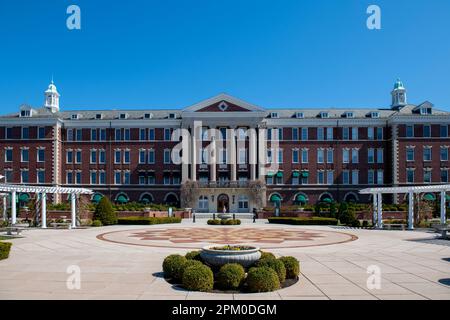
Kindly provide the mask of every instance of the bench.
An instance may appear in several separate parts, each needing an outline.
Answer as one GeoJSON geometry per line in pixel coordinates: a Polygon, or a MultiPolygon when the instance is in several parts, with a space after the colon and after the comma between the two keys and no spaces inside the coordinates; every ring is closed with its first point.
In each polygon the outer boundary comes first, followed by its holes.
{"type": "Polygon", "coordinates": [[[21,233],[24,229],[20,227],[10,226],[11,227],[6,227],[7,236],[8,235],[13,235],[13,233],[16,233],[16,235],[20,235],[21,233]]]}
{"type": "Polygon", "coordinates": [[[50,223],[50,226],[56,229],[59,228],[63,228],[70,229],[71,227],[71,223],[65,222],[58,223],[54,222],[50,223]]]}
{"type": "Polygon", "coordinates": [[[406,225],[404,224],[384,224],[384,228],[388,230],[404,230],[406,229],[406,225]]]}
{"type": "Polygon", "coordinates": [[[447,233],[449,230],[449,226],[446,224],[442,224],[438,225],[433,225],[433,229],[434,228],[436,232],[441,233],[443,239],[447,239],[447,233]]]}

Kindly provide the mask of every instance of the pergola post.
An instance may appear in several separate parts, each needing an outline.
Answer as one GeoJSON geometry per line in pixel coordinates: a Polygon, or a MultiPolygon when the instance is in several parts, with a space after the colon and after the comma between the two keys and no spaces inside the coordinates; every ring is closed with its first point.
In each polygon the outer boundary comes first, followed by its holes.
{"type": "Polygon", "coordinates": [[[375,193],[371,196],[373,196],[373,226],[377,226],[377,194],[375,193]]]}
{"type": "Polygon", "coordinates": [[[441,205],[440,210],[441,224],[446,224],[446,191],[441,191],[441,205]]]}
{"type": "Polygon", "coordinates": [[[383,227],[382,207],[382,194],[380,193],[378,193],[377,198],[377,210],[378,220],[377,227],[380,229],[384,228],[383,227]]]}
{"type": "Polygon", "coordinates": [[[16,224],[17,222],[17,205],[16,200],[17,195],[16,191],[12,191],[11,196],[11,222],[12,224],[16,224]]]}
{"type": "Polygon", "coordinates": [[[72,228],[76,228],[76,195],[75,193],[71,193],[71,226],[72,228]]]}
{"type": "Polygon", "coordinates": [[[47,210],[46,205],[47,195],[46,193],[42,193],[41,196],[41,216],[42,222],[41,227],[45,229],[46,227],[47,229],[46,219],[47,221],[47,215],[46,217],[47,210]]]}
{"type": "Polygon", "coordinates": [[[7,221],[7,196],[5,193],[2,198],[3,198],[3,217],[4,221],[7,221]]]}
{"type": "Polygon", "coordinates": [[[414,194],[411,190],[409,193],[408,199],[409,197],[408,212],[408,228],[409,230],[413,230],[414,228],[414,194]]]}

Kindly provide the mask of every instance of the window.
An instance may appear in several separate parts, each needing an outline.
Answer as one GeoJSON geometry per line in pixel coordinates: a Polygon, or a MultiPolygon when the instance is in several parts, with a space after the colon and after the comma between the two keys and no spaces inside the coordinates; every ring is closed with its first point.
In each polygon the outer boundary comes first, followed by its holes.
{"type": "Polygon", "coordinates": [[[106,141],[106,129],[100,129],[100,140],[102,141],[106,141]]]}
{"type": "Polygon", "coordinates": [[[301,152],[302,158],[302,163],[306,164],[309,163],[309,154],[308,149],[302,149],[302,154],[301,152]]]}
{"type": "Polygon", "coordinates": [[[430,147],[424,147],[423,160],[424,161],[431,161],[432,159],[432,148],[430,147]]]}
{"type": "Polygon", "coordinates": [[[298,128],[292,128],[292,140],[295,141],[299,140],[299,132],[298,128]]]}
{"type": "Polygon", "coordinates": [[[412,125],[407,125],[406,128],[406,136],[407,138],[411,138],[414,137],[414,126],[412,125]]]}
{"type": "Polygon", "coordinates": [[[171,129],[167,128],[165,128],[164,131],[164,140],[166,141],[170,141],[171,139],[171,129]]]}
{"type": "Polygon", "coordinates": [[[384,150],[382,148],[378,148],[377,151],[377,163],[379,164],[383,164],[384,162],[384,150]]]}
{"type": "Polygon", "coordinates": [[[352,112],[346,112],[346,118],[354,118],[354,113],[352,112]]]}
{"type": "Polygon", "coordinates": [[[41,148],[38,148],[37,151],[37,162],[45,162],[45,149],[41,148]]]}
{"type": "Polygon", "coordinates": [[[247,136],[247,129],[245,128],[238,128],[238,139],[241,140],[246,140],[247,136]]]}
{"type": "Polygon", "coordinates": [[[73,163],[73,152],[72,150],[68,150],[66,154],[66,163],[70,164],[73,163]]]}
{"type": "Polygon", "coordinates": [[[281,164],[283,163],[283,149],[278,149],[278,156],[277,160],[278,162],[276,163],[281,164]]]}
{"type": "Polygon", "coordinates": [[[155,129],[153,128],[151,128],[148,130],[149,134],[149,140],[151,141],[155,141],[155,129]]]}
{"type": "Polygon", "coordinates": [[[131,174],[130,176],[130,171],[125,171],[124,174],[124,183],[125,185],[129,185],[131,182],[130,178],[131,174]]]}
{"type": "Polygon", "coordinates": [[[147,139],[146,130],[147,129],[140,129],[139,140],[143,141],[147,139]]]}
{"type": "Polygon", "coordinates": [[[349,157],[349,153],[350,153],[349,149],[343,149],[343,163],[348,163],[350,162],[349,157]]]}
{"type": "Polygon", "coordinates": [[[245,149],[240,148],[238,154],[238,164],[246,164],[247,162],[247,150],[245,149]]]}
{"type": "Polygon", "coordinates": [[[406,152],[406,157],[408,162],[414,161],[415,159],[415,149],[412,147],[407,147],[406,152]]]}
{"type": "Polygon", "coordinates": [[[198,206],[199,210],[208,211],[209,211],[209,204],[208,197],[206,196],[200,196],[199,199],[198,206]]]}
{"type": "Polygon", "coordinates": [[[301,174],[301,183],[302,185],[306,185],[309,184],[309,172],[307,171],[303,171],[301,174]]]}
{"type": "Polygon", "coordinates": [[[66,174],[66,183],[69,184],[73,184],[73,172],[71,171],[67,171],[66,174]]]}
{"type": "Polygon", "coordinates": [[[130,162],[130,150],[125,150],[124,153],[124,164],[129,164],[130,162]]]}
{"type": "Polygon", "coordinates": [[[114,177],[114,183],[117,185],[121,184],[121,173],[120,171],[116,171],[114,177]]]}
{"type": "Polygon", "coordinates": [[[97,172],[95,171],[91,171],[90,174],[90,183],[93,184],[97,184],[97,172]]]}
{"type": "Polygon", "coordinates": [[[441,125],[440,128],[440,137],[443,138],[447,138],[448,136],[448,126],[446,125],[441,125]]]}
{"type": "Polygon", "coordinates": [[[343,130],[343,134],[342,139],[345,140],[349,140],[349,132],[350,128],[346,127],[344,127],[343,130]]]}
{"type": "Polygon", "coordinates": [[[317,128],[317,140],[324,140],[324,128],[320,127],[322,128],[317,128]]]}
{"type": "Polygon", "coordinates": [[[374,140],[374,128],[372,127],[368,127],[367,132],[368,140],[374,140]]]}
{"type": "Polygon", "coordinates": [[[353,170],[352,173],[352,184],[354,185],[358,185],[359,183],[359,171],[357,170],[353,170]]]}
{"type": "Polygon", "coordinates": [[[76,179],[75,183],[77,184],[81,184],[82,182],[82,175],[81,171],[77,171],[76,174],[76,179]]]}
{"type": "Polygon", "coordinates": [[[441,161],[447,161],[449,160],[448,156],[449,154],[448,149],[449,151],[448,147],[441,147],[440,153],[440,157],[441,161]]]}
{"type": "Polygon", "coordinates": [[[4,182],[8,183],[13,182],[13,171],[10,169],[5,169],[5,175],[4,182]]]}
{"type": "Polygon", "coordinates": [[[172,177],[172,183],[175,185],[180,185],[181,180],[179,175],[176,175],[172,177]]]}
{"type": "Polygon", "coordinates": [[[327,139],[328,141],[332,141],[334,137],[333,134],[333,128],[327,128],[327,139]]]}
{"type": "Polygon", "coordinates": [[[128,117],[126,113],[122,113],[119,115],[119,119],[127,119],[127,117],[128,117]]]}
{"type": "Polygon", "coordinates": [[[432,171],[429,169],[425,169],[424,172],[424,176],[423,180],[425,180],[422,182],[427,183],[431,183],[432,181],[432,171]]]}
{"type": "MultiPolygon", "coordinates": [[[[171,150],[166,149],[165,151],[164,149],[164,164],[170,164],[171,162],[171,150]]],[[[206,153],[206,151],[205,149],[203,153],[206,153]]]]}
{"type": "Polygon", "coordinates": [[[150,174],[147,178],[148,184],[150,185],[154,185],[156,182],[154,174],[150,174]]]}
{"type": "Polygon", "coordinates": [[[271,114],[271,118],[279,118],[279,116],[277,112],[272,112],[271,114]]]}
{"type": "Polygon", "coordinates": [[[267,150],[267,163],[269,163],[269,164],[273,163],[273,151],[274,150],[271,149],[267,150]]]}
{"type": "Polygon", "coordinates": [[[145,185],[146,183],[146,176],[144,174],[140,174],[139,177],[139,184],[141,185],[145,185]]]}
{"type": "Polygon", "coordinates": [[[171,180],[169,175],[164,175],[163,180],[163,184],[165,185],[169,185],[172,183],[170,182],[171,180]]]}
{"type": "Polygon", "coordinates": [[[13,160],[13,149],[11,148],[6,148],[5,151],[5,162],[12,162],[13,160]]]}
{"type": "Polygon", "coordinates": [[[352,163],[356,164],[359,163],[359,149],[352,149],[352,163]]]}
{"type": "Polygon", "coordinates": [[[95,164],[97,161],[97,150],[93,149],[92,149],[90,153],[90,162],[91,164],[95,164]]]}
{"type": "Polygon", "coordinates": [[[29,183],[29,171],[27,170],[21,170],[21,183],[29,183]]]}
{"type": "Polygon", "coordinates": [[[368,162],[369,164],[373,164],[374,163],[374,159],[375,155],[374,150],[373,148],[369,148],[368,151],[368,162]]]}
{"type": "Polygon", "coordinates": [[[299,151],[298,149],[294,149],[292,152],[292,162],[295,163],[299,163],[299,151]]]}
{"type": "Polygon", "coordinates": [[[154,164],[155,162],[155,152],[152,148],[150,151],[149,149],[148,159],[148,163],[150,164],[154,164]]]}
{"type": "Polygon", "coordinates": [[[71,117],[72,120],[76,120],[79,119],[79,115],[77,114],[72,114],[71,117]]]}
{"type": "Polygon", "coordinates": [[[408,168],[407,171],[407,183],[414,183],[415,177],[413,176],[415,176],[414,172],[415,173],[414,169],[410,168],[408,168]]]}
{"type": "Polygon", "coordinates": [[[76,162],[77,164],[81,164],[82,160],[82,154],[81,150],[77,150],[76,153],[76,162]]]}
{"type": "Polygon", "coordinates": [[[120,129],[115,129],[115,140],[117,141],[121,141],[122,139],[122,130],[120,129]]]}
{"type": "Polygon", "coordinates": [[[220,148],[219,151],[218,156],[219,154],[219,164],[227,164],[227,152],[225,148],[220,148]]]}
{"type": "Polygon", "coordinates": [[[38,138],[41,139],[45,139],[46,137],[45,127],[39,127],[38,130],[38,138]]]}
{"type": "Polygon", "coordinates": [[[103,115],[101,114],[96,114],[95,117],[95,119],[99,120],[103,118],[103,115]]]}
{"type": "Polygon", "coordinates": [[[145,164],[146,162],[146,157],[147,153],[146,150],[141,149],[139,152],[139,164],[145,164]]]}
{"type": "Polygon", "coordinates": [[[379,116],[379,112],[371,112],[371,118],[379,118],[380,114],[379,116]]]}
{"type": "Polygon", "coordinates": [[[74,134],[73,129],[68,129],[67,132],[67,141],[74,141],[74,134]]]}
{"type": "Polygon", "coordinates": [[[124,139],[125,141],[129,141],[131,140],[130,133],[130,129],[128,128],[126,129],[124,129],[124,139]]]}
{"type": "Polygon", "coordinates": [[[297,112],[296,114],[296,118],[299,119],[305,118],[304,117],[304,113],[302,112],[297,112]]]}
{"type": "Polygon", "coordinates": [[[301,137],[302,141],[307,141],[308,139],[308,128],[302,128],[301,131],[301,137]]]}
{"type": "Polygon", "coordinates": [[[324,163],[324,150],[322,149],[318,149],[317,152],[317,163],[324,163]]]}
{"type": "Polygon", "coordinates": [[[96,129],[91,129],[91,141],[97,141],[98,137],[98,130],[96,129]]]}
{"type": "Polygon", "coordinates": [[[76,141],[82,141],[82,129],[78,129],[77,131],[76,129],[76,141]]]}
{"type": "Polygon", "coordinates": [[[431,126],[429,125],[424,125],[423,128],[423,137],[427,137],[427,138],[431,137],[431,126]]]}
{"type": "Polygon", "coordinates": [[[377,184],[379,185],[383,185],[384,183],[384,171],[382,170],[378,170],[377,173],[377,184]]]}
{"type": "Polygon", "coordinates": [[[22,149],[21,152],[21,162],[29,162],[29,149],[22,149]]]}
{"type": "Polygon", "coordinates": [[[169,119],[176,119],[176,114],[174,113],[169,113],[169,119]]]}
{"type": "Polygon", "coordinates": [[[13,137],[13,135],[12,128],[6,128],[6,132],[5,136],[6,134],[6,139],[12,139],[13,137]]]}
{"type": "Polygon", "coordinates": [[[145,113],[144,115],[144,119],[150,119],[154,116],[150,113],[145,113]]]}
{"type": "Polygon", "coordinates": [[[40,184],[44,184],[45,182],[45,170],[38,170],[37,173],[37,183],[40,184]]]}
{"type": "Polygon", "coordinates": [[[105,150],[100,150],[99,153],[99,163],[101,164],[105,164],[106,162],[106,154],[105,150]]]}
{"type": "Polygon", "coordinates": [[[292,178],[292,185],[299,185],[299,174],[297,171],[297,175],[293,175],[292,178]]]}
{"type": "Polygon", "coordinates": [[[376,127],[377,139],[378,140],[383,140],[383,128],[378,127],[377,129],[376,127]]]}
{"type": "Polygon", "coordinates": [[[99,184],[103,184],[102,185],[106,184],[106,175],[105,171],[100,171],[99,178],[99,184]]]}
{"type": "Polygon", "coordinates": [[[369,170],[368,173],[368,184],[371,185],[375,184],[375,171],[373,170],[369,170]]]}
{"type": "Polygon", "coordinates": [[[247,196],[243,195],[239,195],[238,198],[238,207],[239,211],[248,211],[249,207],[249,200],[247,196]]]}
{"type": "Polygon", "coordinates": [[[22,110],[20,114],[20,117],[30,117],[31,115],[31,111],[29,110],[22,110]]]}
{"type": "Polygon", "coordinates": [[[321,112],[320,115],[321,118],[329,118],[329,113],[327,112],[321,112]]]}
{"type": "Polygon", "coordinates": [[[324,184],[324,171],[317,171],[317,184],[324,184]]]}
{"type": "Polygon", "coordinates": [[[359,140],[359,128],[355,127],[353,127],[352,130],[352,140],[359,140]]]}
{"type": "Polygon", "coordinates": [[[22,139],[29,139],[29,128],[27,127],[23,127],[22,130],[22,139]]]}
{"type": "Polygon", "coordinates": [[[114,154],[114,163],[116,164],[120,164],[121,162],[121,150],[116,150],[114,154]]]}
{"type": "Polygon", "coordinates": [[[329,185],[333,185],[334,181],[334,171],[327,171],[327,184],[329,185]]]}
{"type": "Polygon", "coordinates": [[[446,183],[450,182],[448,180],[448,169],[441,169],[441,182],[446,183]]]}

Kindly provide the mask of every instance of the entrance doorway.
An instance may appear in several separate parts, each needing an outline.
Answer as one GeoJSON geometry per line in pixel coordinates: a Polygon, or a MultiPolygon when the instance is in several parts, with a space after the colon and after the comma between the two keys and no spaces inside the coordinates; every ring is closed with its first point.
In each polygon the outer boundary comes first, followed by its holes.
{"type": "Polygon", "coordinates": [[[217,212],[219,213],[223,213],[224,211],[224,207],[226,208],[226,212],[228,213],[230,212],[229,203],[229,199],[228,195],[224,194],[222,194],[218,196],[217,201],[217,212]]]}

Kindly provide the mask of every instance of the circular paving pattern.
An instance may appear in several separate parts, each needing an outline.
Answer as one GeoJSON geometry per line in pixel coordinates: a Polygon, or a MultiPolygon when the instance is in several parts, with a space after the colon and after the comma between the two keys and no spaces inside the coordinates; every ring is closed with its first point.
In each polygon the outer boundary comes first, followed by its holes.
{"type": "Polygon", "coordinates": [[[264,249],[305,247],[329,245],[343,243],[356,240],[356,236],[341,232],[305,229],[281,228],[249,228],[245,227],[235,228],[220,227],[208,228],[201,228],[193,227],[191,228],[153,228],[115,231],[98,235],[97,238],[101,240],[117,243],[131,245],[155,247],[182,248],[199,248],[213,244],[249,244],[256,245],[264,249]]]}

